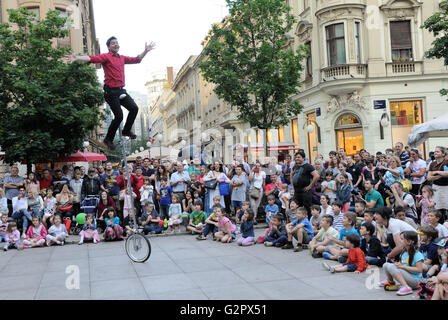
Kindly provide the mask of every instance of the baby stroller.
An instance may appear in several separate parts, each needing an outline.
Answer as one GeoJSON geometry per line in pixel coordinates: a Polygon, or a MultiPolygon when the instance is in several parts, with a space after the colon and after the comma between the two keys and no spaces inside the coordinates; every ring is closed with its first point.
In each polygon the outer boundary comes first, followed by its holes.
{"type": "MultiPolygon", "coordinates": [[[[96,224],[96,221],[95,212],[99,201],[99,197],[95,195],[88,195],[88,196],[84,198],[80,205],[80,209],[82,213],[89,214],[93,216],[96,224]]],[[[83,225],[76,222],[75,226],[71,227],[71,231],[73,235],[78,235],[82,231],[83,225]]],[[[100,230],[97,231],[100,232],[100,230]]]]}

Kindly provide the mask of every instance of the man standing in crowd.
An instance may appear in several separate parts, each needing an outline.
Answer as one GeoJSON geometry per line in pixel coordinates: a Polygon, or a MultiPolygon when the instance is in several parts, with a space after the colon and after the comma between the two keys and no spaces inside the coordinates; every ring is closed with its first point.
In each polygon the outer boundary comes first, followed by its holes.
{"type": "Polygon", "coordinates": [[[101,189],[107,192],[109,196],[113,199],[116,205],[118,210],[120,209],[119,194],[120,189],[117,183],[117,179],[119,175],[119,173],[118,172],[113,170],[112,163],[107,161],[106,165],[106,169],[104,173],[100,176],[101,189]]]}
{"type": "Polygon", "coordinates": [[[359,154],[355,154],[355,159],[356,163],[354,163],[352,158],[353,157],[349,156],[346,157],[347,161],[347,172],[351,174],[352,178],[353,187],[356,191],[357,190],[361,189],[362,183],[362,170],[364,166],[364,164],[361,160],[361,156],[359,154]]]}
{"type": "Polygon", "coordinates": [[[43,170],[42,179],[39,180],[40,190],[45,190],[49,188],[52,184],[52,181],[53,179],[48,169],[45,169],[43,170]]]}
{"type": "Polygon", "coordinates": [[[292,182],[294,189],[294,198],[298,201],[300,206],[304,206],[307,210],[310,216],[310,208],[312,204],[312,193],[311,189],[318,180],[320,176],[313,166],[305,162],[305,153],[302,151],[298,151],[295,155],[295,165],[291,174],[290,179],[292,182]]]}
{"type": "Polygon", "coordinates": [[[69,181],[68,179],[63,177],[63,174],[62,169],[58,168],[55,172],[55,176],[52,181],[53,193],[55,196],[60,193],[62,189],[65,184],[69,185],[69,181]]]}
{"type": "Polygon", "coordinates": [[[18,196],[19,194],[19,187],[24,187],[24,178],[18,175],[19,171],[17,166],[12,166],[10,175],[5,178],[4,181],[5,197],[6,195],[8,205],[9,215],[10,217],[13,213],[13,205],[12,200],[13,198],[18,196]]]}
{"type": "Polygon", "coordinates": [[[410,156],[409,155],[404,149],[403,143],[399,142],[398,141],[395,145],[395,154],[400,158],[401,164],[401,166],[404,170],[406,167],[406,163],[410,160],[410,156]]]}
{"type": "Polygon", "coordinates": [[[434,200],[436,205],[435,209],[441,210],[442,214],[442,219],[441,223],[448,218],[447,212],[448,210],[448,160],[446,159],[447,153],[446,148],[441,146],[437,146],[434,152],[434,156],[435,160],[429,165],[427,180],[433,182],[432,187],[434,191],[434,200]]]}
{"type": "Polygon", "coordinates": [[[180,162],[178,162],[176,168],[178,170],[171,175],[170,184],[173,193],[177,195],[178,196],[180,201],[182,201],[185,197],[185,192],[187,187],[187,183],[190,182],[190,178],[187,171],[184,171],[184,165],[180,162]]]}
{"type": "Polygon", "coordinates": [[[81,191],[81,202],[85,197],[90,196],[99,196],[101,189],[101,183],[99,178],[94,176],[96,172],[94,168],[89,168],[88,171],[88,176],[84,179],[83,180],[81,191]]]}
{"type": "Polygon", "coordinates": [[[129,112],[126,122],[122,132],[122,136],[127,136],[134,140],[137,137],[131,130],[136,117],[138,113],[138,107],[134,101],[127,93],[125,89],[125,83],[124,68],[125,64],[135,64],[140,63],[147,53],[154,49],[155,45],[152,41],[150,44],[145,44],[145,49],[141,54],[135,57],[130,57],[119,55],[118,52],[120,48],[117,38],[111,37],[106,42],[109,52],[105,54],[91,55],[84,56],[68,55],[67,59],[71,62],[101,63],[103,67],[105,78],[104,83],[105,99],[114,114],[114,119],[110,125],[106,136],[103,143],[111,150],[115,149],[113,142],[116,132],[120,125],[123,119],[123,113],[121,109],[121,105],[125,107],[129,112]]]}

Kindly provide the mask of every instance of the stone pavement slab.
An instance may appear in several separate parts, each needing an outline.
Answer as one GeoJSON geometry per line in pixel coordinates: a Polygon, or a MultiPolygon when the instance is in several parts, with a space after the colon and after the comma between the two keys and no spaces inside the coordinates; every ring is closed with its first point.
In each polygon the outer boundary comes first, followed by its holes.
{"type": "MultiPolygon", "coordinates": [[[[133,263],[126,255],[123,241],[96,244],[88,243],[78,246],[76,237],[71,237],[74,243],[59,247],[28,249],[22,251],[12,250],[0,253],[0,288],[13,288],[9,290],[0,290],[0,299],[5,300],[17,299],[24,300],[37,299],[66,300],[115,299],[192,300],[223,299],[228,300],[253,299],[257,300],[278,299],[284,300],[309,299],[324,299],[347,300],[361,299],[382,300],[417,300],[416,291],[410,296],[398,297],[395,293],[373,288],[373,284],[385,278],[382,269],[357,274],[350,273],[332,274],[322,268],[322,259],[313,259],[307,250],[295,254],[292,250],[267,247],[259,244],[249,247],[239,247],[236,243],[224,244],[210,240],[199,241],[190,235],[169,235],[162,236],[150,237],[152,252],[148,261],[142,264],[133,263]],[[66,283],[73,275],[73,268],[77,268],[79,277],[78,286],[67,288],[66,283]]],[[[256,236],[261,235],[264,229],[256,229],[256,236]]]]}

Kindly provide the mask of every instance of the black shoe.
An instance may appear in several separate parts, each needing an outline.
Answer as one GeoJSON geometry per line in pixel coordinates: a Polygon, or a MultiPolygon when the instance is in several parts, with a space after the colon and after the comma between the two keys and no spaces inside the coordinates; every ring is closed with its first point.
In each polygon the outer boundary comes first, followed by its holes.
{"type": "Polygon", "coordinates": [[[299,252],[303,251],[302,245],[298,245],[294,248],[294,252],[299,252]]]}
{"type": "Polygon", "coordinates": [[[104,141],[103,141],[105,145],[106,145],[108,149],[113,150],[115,150],[115,146],[114,146],[113,142],[105,139],[104,141]]]}
{"type": "Polygon", "coordinates": [[[278,248],[281,247],[283,247],[283,244],[281,243],[276,243],[274,246],[278,248]]]}
{"type": "Polygon", "coordinates": [[[127,132],[123,131],[122,134],[122,136],[126,136],[130,138],[131,139],[135,139],[137,138],[137,134],[136,136],[132,131],[127,132]]]}
{"type": "Polygon", "coordinates": [[[293,249],[294,247],[292,243],[288,243],[286,244],[281,248],[284,249],[293,249]]]}
{"type": "Polygon", "coordinates": [[[322,258],[322,254],[318,252],[314,252],[313,254],[312,252],[312,257],[315,258],[322,258]]]}

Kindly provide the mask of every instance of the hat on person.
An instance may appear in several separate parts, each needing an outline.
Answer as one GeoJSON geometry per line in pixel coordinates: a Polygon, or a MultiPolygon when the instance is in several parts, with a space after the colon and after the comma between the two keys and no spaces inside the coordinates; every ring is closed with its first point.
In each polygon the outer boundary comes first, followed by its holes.
{"type": "Polygon", "coordinates": [[[441,237],[436,239],[435,240],[434,242],[435,244],[436,245],[440,247],[446,247],[448,246],[447,239],[448,238],[444,238],[441,237]]]}
{"type": "Polygon", "coordinates": [[[187,160],[183,160],[182,164],[183,163],[185,165],[189,164],[188,163],[187,160]]]}

